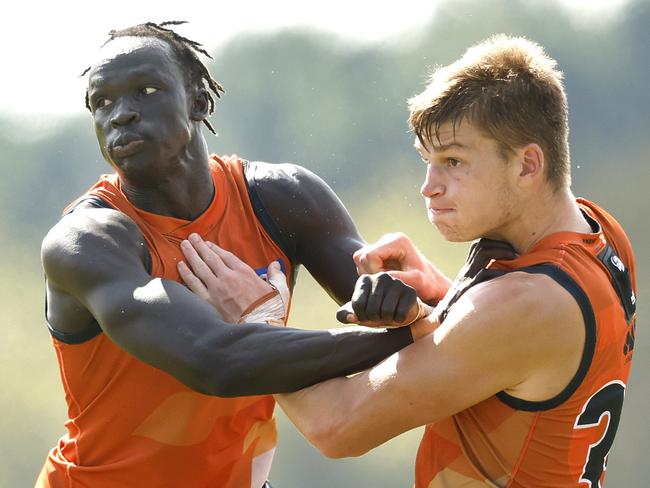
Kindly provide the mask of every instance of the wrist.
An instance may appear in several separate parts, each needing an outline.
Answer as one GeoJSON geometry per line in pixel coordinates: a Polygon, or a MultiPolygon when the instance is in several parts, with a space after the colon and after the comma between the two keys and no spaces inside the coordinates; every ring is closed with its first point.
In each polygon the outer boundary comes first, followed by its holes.
{"type": "Polygon", "coordinates": [[[445,295],[451,286],[452,281],[447,277],[430,262],[426,259],[425,264],[425,270],[423,274],[423,285],[419,295],[420,299],[426,303],[432,305],[436,305],[445,295]]]}
{"type": "Polygon", "coordinates": [[[283,326],[286,321],[286,308],[283,300],[279,292],[275,288],[272,291],[261,297],[250,305],[242,314],[237,323],[266,323],[270,325],[283,326]]]}
{"type": "Polygon", "coordinates": [[[430,334],[438,327],[439,323],[434,314],[430,315],[417,321],[410,326],[412,336],[414,342],[430,334]]]}

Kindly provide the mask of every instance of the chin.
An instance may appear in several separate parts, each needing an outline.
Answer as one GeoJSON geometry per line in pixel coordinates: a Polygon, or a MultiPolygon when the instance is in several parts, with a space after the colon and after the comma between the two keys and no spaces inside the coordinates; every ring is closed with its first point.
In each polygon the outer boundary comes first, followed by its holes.
{"type": "Polygon", "coordinates": [[[461,242],[464,241],[460,237],[458,231],[454,227],[434,222],[432,222],[444,239],[450,242],[461,242]]]}
{"type": "Polygon", "coordinates": [[[464,242],[468,242],[480,237],[481,236],[469,232],[465,229],[460,229],[454,226],[437,223],[433,222],[436,227],[444,239],[449,242],[460,243],[464,242]]]}

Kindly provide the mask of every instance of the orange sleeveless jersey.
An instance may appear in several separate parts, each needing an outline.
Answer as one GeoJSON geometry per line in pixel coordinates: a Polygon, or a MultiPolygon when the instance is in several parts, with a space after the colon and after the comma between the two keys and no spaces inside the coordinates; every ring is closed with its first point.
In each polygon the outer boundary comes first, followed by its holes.
{"type": "Polygon", "coordinates": [[[528,253],[512,261],[493,261],[488,268],[510,271],[542,272],[553,278],[573,295],[582,310],[586,329],[586,340],[581,364],[570,384],[557,397],[541,402],[522,401],[502,392],[453,416],[427,426],[417,454],[415,488],[479,487],[538,488],[600,488],[604,480],[606,459],[618,425],[631,361],[634,336],[635,261],[630,244],[621,227],[613,218],[593,203],[579,198],[581,208],[601,229],[593,234],[562,232],[547,236],[528,253]],[[607,246],[616,253],[605,256],[617,269],[617,276],[626,273],[631,280],[626,296],[632,310],[625,308],[602,258],[607,246]]]}
{"type": "MultiPolygon", "coordinates": [[[[201,394],[190,389],[168,374],[144,363],[113,344],[106,335],[101,333],[80,344],[67,344],[53,338],[68,407],[67,433],[50,452],[36,485],[40,488],[78,487],[107,488],[135,486],[160,487],[180,487],[261,488],[268,475],[276,443],[273,397],[269,396],[224,399],[201,394]]],[[[176,267],[177,261],[183,257],[178,244],[193,231],[233,252],[254,269],[265,268],[271,261],[282,258],[287,268],[287,276],[291,276],[290,261],[269,236],[258,220],[251,205],[243,170],[243,162],[235,157],[221,159],[213,155],[210,165],[216,190],[213,202],[203,214],[191,222],[149,213],[134,207],[123,194],[117,175],[106,175],[78,201],[89,196],[97,196],[135,221],[143,234],[152,259],[151,275],[181,282],[176,267]]]]}

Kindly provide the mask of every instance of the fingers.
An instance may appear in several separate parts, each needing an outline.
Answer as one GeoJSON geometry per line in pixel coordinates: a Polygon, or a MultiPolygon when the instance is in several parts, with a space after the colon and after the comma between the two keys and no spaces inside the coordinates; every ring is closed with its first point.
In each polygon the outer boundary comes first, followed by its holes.
{"type": "Polygon", "coordinates": [[[357,281],[355,287],[351,300],[352,308],[359,321],[366,321],[366,311],[368,299],[372,290],[372,280],[370,275],[361,275],[357,281]]]}
{"type": "Polygon", "coordinates": [[[393,322],[401,322],[405,316],[401,318],[397,318],[397,311],[399,310],[399,306],[403,289],[400,287],[395,287],[393,286],[388,289],[385,294],[381,303],[378,308],[378,312],[373,320],[393,322]]]}
{"type": "Polygon", "coordinates": [[[422,271],[413,269],[415,270],[403,271],[395,271],[391,270],[386,272],[391,276],[396,279],[401,281],[419,291],[423,286],[424,277],[422,271]]]}
{"type": "Polygon", "coordinates": [[[189,242],[185,241],[181,243],[181,249],[187,261],[186,263],[178,266],[179,274],[183,271],[194,287],[200,289],[193,278],[200,280],[205,287],[208,288],[216,281],[216,275],[208,265],[201,257],[192,245],[189,242]],[[190,267],[186,271],[183,266],[190,267]],[[189,274],[190,268],[192,275],[189,274]]]}
{"type": "Polygon", "coordinates": [[[394,311],[392,312],[394,317],[393,319],[395,323],[407,324],[413,322],[418,314],[419,304],[422,303],[418,298],[414,289],[410,287],[404,287],[401,289],[399,301],[394,311]]]}
{"type": "Polygon", "coordinates": [[[473,241],[465,264],[460,273],[462,277],[472,277],[489,264],[491,260],[510,260],[516,258],[517,254],[510,244],[500,241],[484,238],[473,241]]]}
{"type": "Polygon", "coordinates": [[[384,271],[384,260],[380,254],[371,252],[365,248],[362,249],[354,253],[353,258],[359,275],[366,274],[373,274],[384,271]]]}
{"type": "Polygon", "coordinates": [[[195,274],[206,283],[206,281],[224,274],[229,269],[224,263],[221,257],[197,234],[191,234],[188,240],[181,242],[181,249],[189,265],[195,274]]]}
{"type": "Polygon", "coordinates": [[[384,271],[391,270],[399,270],[417,265],[419,258],[418,252],[408,237],[401,233],[392,233],[383,235],[376,243],[365,246],[354,253],[353,258],[358,270],[359,274],[373,274],[384,271]]]}
{"type": "MultiPolygon", "coordinates": [[[[356,317],[356,323],[374,323],[390,325],[403,325],[407,320],[413,320],[410,316],[416,316],[418,303],[417,295],[414,289],[406,284],[394,278],[387,273],[381,273],[373,275],[362,275],[357,281],[350,305],[352,312],[356,317]]],[[[351,317],[345,316],[343,311],[338,311],[337,318],[345,323],[352,322],[351,317]]]]}
{"type": "Polygon", "coordinates": [[[216,244],[207,240],[206,243],[207,247],[212,251],[219,257],[226,267],[230,269],[240,271],[244,267],[248,268],[249,266],[240,259],[234,254],[220,247],[216,244]]]}
{"type": "Polygon", "coordinates": [[[347,302],[338,309],[336,313],[336,317],[339,322],[346,324],[355,324],[359,323],[359,319],[353,311],[351,302],[347,302]]]}
{"type": "Polygon", "coordinates": [[[285,275],[281,270],[281,267],[279,261],[275,261],[270,263],[267,269],[267,277],[268,281],[279,293],[285,306],[285,309],[289,301],[290,294],[285,275]]]}
{"type": "Polygon", "coordinates": [[[180,276],[185,283],[189,289],[200,297],[207,300],[209,296],[207,288],[203,284],[203,283],[190,269],[183,261],[178,261],[177,268],[180,276]]]}

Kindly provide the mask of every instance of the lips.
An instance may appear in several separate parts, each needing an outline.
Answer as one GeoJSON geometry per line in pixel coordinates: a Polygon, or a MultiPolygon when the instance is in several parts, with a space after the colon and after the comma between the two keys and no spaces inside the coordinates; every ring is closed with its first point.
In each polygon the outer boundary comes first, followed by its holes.
{"type": "Polygon", "coordinates": [[[116,140],[109,148],[111,155],[115,158],[124,158],[135,154],[140,151],[145,141],[136,137],[121,137],[116,140]]]}
{"type": "Polygon", "coordinates": [[[433,214],[436,215],[441,215],[452,212],[455,209],[451,208],[436,208],[428,207],[429,211],[433,214]]]}

